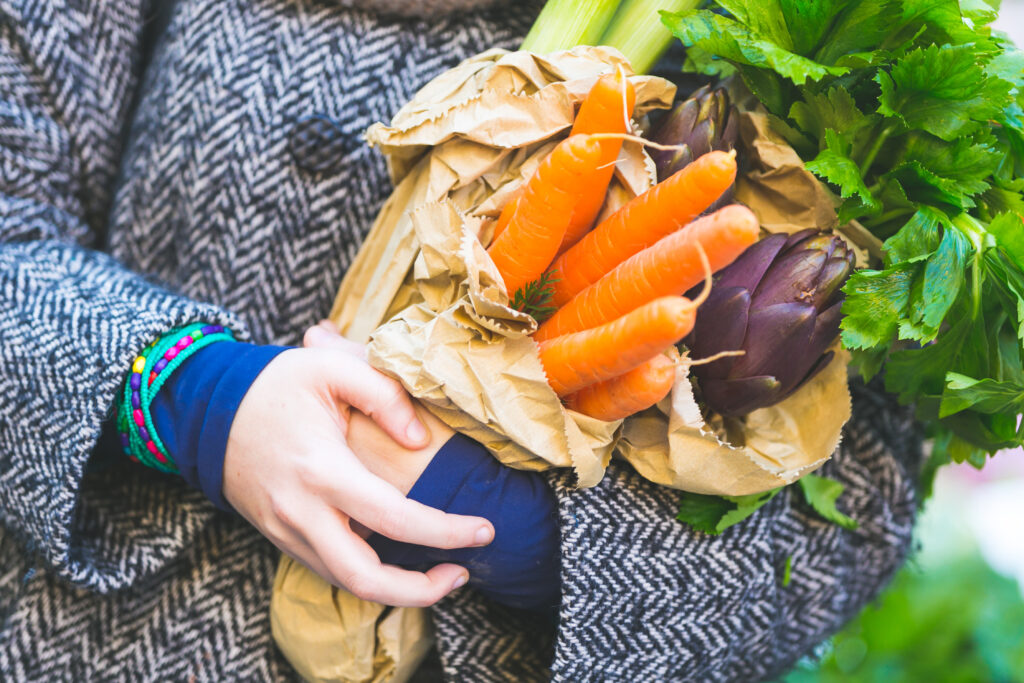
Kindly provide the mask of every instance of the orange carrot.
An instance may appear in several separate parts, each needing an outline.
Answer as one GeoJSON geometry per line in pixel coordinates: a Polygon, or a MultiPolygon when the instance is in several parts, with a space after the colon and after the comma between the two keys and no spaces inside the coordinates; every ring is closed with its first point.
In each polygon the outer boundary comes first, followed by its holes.
{"type": "MultiPolygon", "coordinates": [[[[626,134],[630,132],[629,123],[635,103],[635,90],[620,67],[615,71],[601,76],[595,83],[582,103],[574,123],[571,134],[626,134]]],[[[614,172],[614,166],[622,145],[622,139],[601,140],[602,160],[593,179],[595,191],[579,200],[560,248],[562,253],[581,239],[592,226],[604,202],[606,191],[614,172]]]]}
{"type": "Polygon", "coordinates": [[[558,280],[554,288],[553,304],[561,306],[586,287],[595,282],[624,260],[688,223],[714,202],[733,183],[736,173],[735,152],[712,151],[637,197],[606,219],[556,260],[551,268],[558,280]]]}
{"type": "Polygon", "coordinates": [[[507,292],[511,296],[520,288],[540,277],[554,257],[561,243],[579,197],[593,192],[592,179],[596,168],[600,165],[602,150],[600,142],[587,136],[573,136],[561,142],[541,164],[525,186],[507,228],[493,241],[488,251],[504,280],[507,292]]]}
{"type": "Polygon", "coordinates": [[[678,353],[674,347],[669,347],[669,355],[658,355],[633,369],[617,377],[588,386],[566,397],[565,402],[570,409],[597,419],[608,421],[623,419],[654,405],[663,399],[672,389],[675,378],[675,369],[678,353]]]}
{"type": "Polygon", "coordinates": [[[509,200],[503,208],[496,222],[492,238],[492,242],[498,238],[508,225],[514,215],[525,186],[522,186],[514,192],[509,200]]]}
{"type": "Polygon", "coordinates": [[[579,293],[543,324],[533,336],[539,342],[562,335],[595,327],[615,319],[656,298],[682,294],[698,284],[706,275],[701,253],[702,249],[713,272],[731,263],[759,237],[759,226],[756,216],[748,209],[740,205],[730,205],[697,220],[629,258],[599,280],[579,293]]]}
{"type": "Polygon", "coordinates": [[[616,377],[649,360],[680,340],[693,328],[697,305],[684,297],[665,297],[651,302],[607,324],[580,332],[565,335],[540,343],[540,357],[550,385],[559,396],[573,393],[589,385],[616,377]]]}

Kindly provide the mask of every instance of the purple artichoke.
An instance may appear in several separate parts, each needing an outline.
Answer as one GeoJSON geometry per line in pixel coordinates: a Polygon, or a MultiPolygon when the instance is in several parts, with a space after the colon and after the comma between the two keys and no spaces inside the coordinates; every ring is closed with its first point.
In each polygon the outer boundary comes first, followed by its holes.
{"type": "Polygon", "coordinates": [[[730,151],[736,144],[738,118],[729,100],[727,92],[721,88],[711,89],[706,85],[696,91],[686,100],[676,105],[649,137],[653,141],[668,145],[684,145],[680,150],[651,150],[650,154],[656,165],[659,181],[678,171],[699,157],[713,150],[730,151]]]}
{"type": "Polygon", "coordinates": [[[783,400],[827,365],[834,352],[824,353],[838,335],[842,300],[841,288],[852,271],[854,258],[842,239],[809,229],[791,235],[774,234],[750,247],[736,261],[717,274],[710,296],[699,309],[694,328],[685,341],[695,359],[706,358],[722,351],[744,350],[743,356],[727,357],[692,368],[707,406],[724,416],[738,416],[783,400]]]}

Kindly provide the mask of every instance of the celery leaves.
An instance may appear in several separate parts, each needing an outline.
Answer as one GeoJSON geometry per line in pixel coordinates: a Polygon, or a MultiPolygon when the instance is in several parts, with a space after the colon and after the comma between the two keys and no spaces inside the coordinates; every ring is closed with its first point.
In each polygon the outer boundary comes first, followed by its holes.
{"type": "Polygon", "coordinates": [[[801,478],[798,482],[806,500],[818,514],[827,520],[847,529],[856,529],[859,525],[854,519],[840,512],[836,507],[836,501],[844,490],[843,484],[835,480],[812,474],[808,474],[801,478]]]}
{"type": "Polygon", "coordinates": [[[744,520],[777,495],[783,488],[779,488],[762,493],[743,496],[723,496],[705,495],[683,492],[680,498],[677,519],[689,525],[695,529],[711,535],[718,535],[731,526],[744,520]]]}
{"type": "Polygon", "coordinates": [[[949,459],[980,464],[995,449],[1024,443],[1015,418],[1024,408],[1024,246],[1024,54],[988,25],[997,15],[990,4],[977,0],[773,0],[755,3],[717,0],[710,9],[662,15],[664,23],[708,65],[714,60],[731,67],[771,114],[777,131],[792,143],[808,168],[840,197],[839,222],[856,220],[883,241],[884,263],[852,275],[845,288],[841,337],[865,376],[884,371],[886,389],[912,405],[935,438],[937,463],[949,459]]]}

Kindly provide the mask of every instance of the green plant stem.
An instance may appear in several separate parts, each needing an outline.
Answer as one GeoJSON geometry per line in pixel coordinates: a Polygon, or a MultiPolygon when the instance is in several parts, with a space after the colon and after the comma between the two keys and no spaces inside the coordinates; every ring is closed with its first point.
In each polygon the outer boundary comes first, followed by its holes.
{"type": "Polygon", "coordinates": [[[630,62],[636,73],[647,73],[668,47],[674,38],[671,33],[661,20],[661,10],[675,13],[694,9],[700,4],[700,0],[624,0],[601,38],[601,44],[617,48],[630,62]]]}
{"type": "Polygon", "coordinates": [[[541,12],[523,43],[521,49],[541,54],[568,49],[580,45],[599,45],[602,36],[619,6],[618,0],[549,0],[541,12]]]}
{"type": "Polygon", "coordinates": [[[883,213],[876,217],[863,221],[866,224],[870,226],[880,225],[900,217],[914,213],[913,208],[897,208],[883,213]]]}
{"type": "Polygon", "coordinates": [[[971,268],[972,272],[972,318],[976,320],[980,314],[982,291],[982,263],[985,250],[990,240],[986,239],[989,235],[982,224],[967,213],[963,213],[952,220],[952,224],[971,241],[974,251],[971,268]]]}
{"type": "Polygon", "coordinates": [[[866,157],[860,165],[860,169],[862,177],[866,178],[871,167],[885,142],[893,131],[893,126],[885,126],[876,137],[866,157]]]}

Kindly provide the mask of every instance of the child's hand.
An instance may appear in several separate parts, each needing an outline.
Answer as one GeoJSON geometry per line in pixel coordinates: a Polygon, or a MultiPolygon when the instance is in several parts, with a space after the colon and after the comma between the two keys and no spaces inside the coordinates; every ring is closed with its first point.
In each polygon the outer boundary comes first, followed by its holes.
{"type": "Polygon", "coordinates": [[[226,500],[274,544],[329,581],[362,598],[392,605],[422,606],[432,604],[467,581],[466,570],[454,564],[438,565],[424,574],[383,565],[358,532],[361,525],[397,540],[441,549],[486,545],[494,538],[493,526],[484,518],[449,515],[407,499],[393,486],[369,471],[346,444],[354,411],[368,415],[405,449],[434,453],[437,445],[416,417],[410,399],[400,384],[374,370],[363,359],[360,346],[345,342],[346,347],[290,349],[273,360],[255,380],[235,415],[225,456],[223,489],[226,500]]]}

